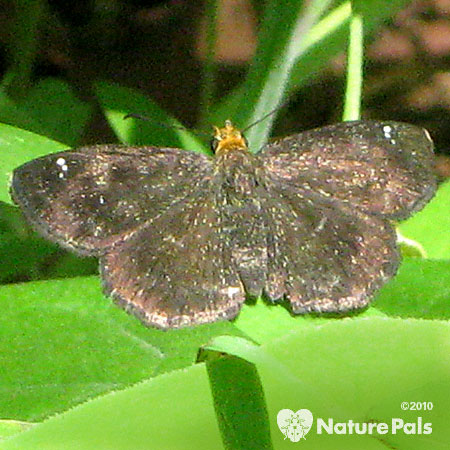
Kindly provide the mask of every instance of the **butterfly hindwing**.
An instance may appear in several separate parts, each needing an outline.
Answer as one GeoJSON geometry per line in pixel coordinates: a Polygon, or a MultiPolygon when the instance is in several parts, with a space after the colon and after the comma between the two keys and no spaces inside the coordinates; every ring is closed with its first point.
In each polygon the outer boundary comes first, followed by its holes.
{"type": "Polygon", "coordinates": [[[399,260],[395,244],[395,234],[391,225],[381,218],[367,215],[359,210],[336,204],[314,193],[292,191],[285,186],[274,183],[268,189],[268,250],[269,257],[266,290],[268,297],[275,300],[285,295],[291,304],[294,313],[322,312],[340,312],[365,307],[371,298],[372,293],[395,274],[399,260]]]}
{"type": "Polygon", "coordinates": [[[126,241],[117,245],[101,258],[102,275],[107,293],[111,294],[120,304],[140,317],[145,323],[161,328],[174,328],[231,318],[237,315],[245,298],[245,290],[233,263],[232,249],[224,236],[225,226],[220,209],[217,204],[216,190],[204,185],[199,195],[191,195],[175,205],[163,215],[143,227],[126,241]]]}

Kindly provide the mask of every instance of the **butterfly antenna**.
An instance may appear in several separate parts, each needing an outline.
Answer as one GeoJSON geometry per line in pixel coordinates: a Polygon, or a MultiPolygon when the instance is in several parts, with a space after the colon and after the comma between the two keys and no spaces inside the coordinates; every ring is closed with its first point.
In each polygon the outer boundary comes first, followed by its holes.
{"type": "Polygon", "coordinates": [[[241,131],[244,133],[251,128],[256,125],[260,123],[265,120],[273,114],[284,107],[284,105],[285,107],[287,102],[286,102],[272,110],[254,122],[249,125],[244,129],[241,131]]]}
{"type": "Polygon", "coordinates": [[[159,122],[152,119],[143,115],[136,113],[129,113],[124,116],[124,120],[130,118],[134,118],[150,122],[158,126],[170,129],[174,129],[184,131],[188,131],[197,135],[205,136],[209,137],[211,135],[203,132],[190,130],[185,127],[181,125],[176,125],[159,122]]]}

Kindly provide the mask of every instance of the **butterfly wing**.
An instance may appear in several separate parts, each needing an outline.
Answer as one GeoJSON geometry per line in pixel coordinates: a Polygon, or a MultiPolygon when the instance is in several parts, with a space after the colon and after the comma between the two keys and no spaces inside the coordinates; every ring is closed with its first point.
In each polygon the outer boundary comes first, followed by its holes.
{"type": "Polygon", "coordinates": [[[399,260],[395,242],[395,233],[388,219],[401,219],[422,208],[435,192],[436,182],[433,173],[433,145],[426,131],[411,125],[393,122],[356,121],[337,124],[299,134],[268,145],[259,154],[264,166],[266,185],[266,209],[268,229],[268,253],[269,257],[266,290],[269,297],[274,300],[286,294],[295,313],[318,312],[337,312],[360,308],[368,304],[374,292],[395,274],[399,260]]]}
{"type": "Polygon", "coordinates": [[[282,184],[273,183],[267,185],[268,195],[266,206],[268,229],[268,269],[265,291],[270,299],[275,300],[285,295],[291,304],[294,313],[320,312],[339,312],[361,308],[368,304],[374,291],[395,274],[399,260],[395,244],[395,234],[390,224],[382,218],[367,214],[343,204],[337,204],[331,200],[310,192],[298,193],[282,184]]]}
{"type": "Polygon", "coordinates": [[[116,242],[125,240],[147,221],[161,215],[197,187],[200,181],[208,177],[212,169],[211,159],[204,155],[180,150],[148,147],[126,147],[115,145],[101,145],[47,155],[24,164],[14,171],[11,188],[13,199],[21,207],[30,223],[43,235],[65,247],[86,255],[99,255],[116,242]]]}
{"type": "Polygon", "coordinates": [[[267,145],[259,154],[270,177],[288,185],[293,189],[308,190],[359,209],[368,213],[380,215],[392,219],[402,219],[422,208],[433,195],[436,189],[436,181],[433,172],[433,144],[426,130],[408,124],[393,122],[356,121],[341,123],[301,133],[267,145]]]}
{"type": "Polygon", "coordinates": [[[245,298],[244,287],[233,265],[232,250],[224,236],[225,225],[216,193],[212,184],[208,183],[198,194],[193,194],[175,205],[162,216],[158,217],[133,235],[128,240],[113,247],[101,259],[101,268],[106,291],[126,309],[132,312],[147,324],[161,328],[175,328],[231,318],[237,315],[245,298]]]}

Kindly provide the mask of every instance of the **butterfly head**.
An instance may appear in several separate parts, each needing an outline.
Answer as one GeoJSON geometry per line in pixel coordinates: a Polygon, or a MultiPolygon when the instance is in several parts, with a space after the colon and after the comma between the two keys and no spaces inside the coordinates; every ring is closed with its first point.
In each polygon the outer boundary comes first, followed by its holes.
{"type": "Polygon", "coordinates": [[[214,127],[214,133],[213,138],[211,142],[211,147],[215,154],[218,156],[237,149],[242,150],[242,149],[247,150],[248,148],[248,144],[246,139],[242,133],[236,128],[232,125],[231,121],[227,120],[225,122],[225,126],[221,128],[217,127],[214,127]]]}

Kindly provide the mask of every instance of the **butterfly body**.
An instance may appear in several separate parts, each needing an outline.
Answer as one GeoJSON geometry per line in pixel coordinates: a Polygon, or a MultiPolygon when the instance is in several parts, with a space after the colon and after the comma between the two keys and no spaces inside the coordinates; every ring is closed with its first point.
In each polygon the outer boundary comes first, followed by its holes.
{"type": "Polygon", "coordinates": [[[11,193],[33,226],[48,238],[78,253],[99,256],[105,291],[147,324],[167,329],[232,318],[237,315],[247,295],[264,295],[273,302],[286,296],[294,313],[348,311],[366,306],[377,289],[395,274],[399,259],[391,220],[404,218],[422,207],[434,193],[435,182],[432,170],[432,143],[425,131],[414,126],[392,122],[361,121],[338,124],[292,136],[268,145],[256,154],[249,153],[244,136],[228,122],[221,128],[216,128],[213,143],[214,157],[177,149],[149,147],[96,146],[49,155],[27,163],[14,171],[11,193]]]}

